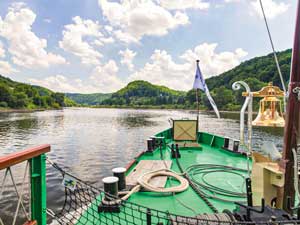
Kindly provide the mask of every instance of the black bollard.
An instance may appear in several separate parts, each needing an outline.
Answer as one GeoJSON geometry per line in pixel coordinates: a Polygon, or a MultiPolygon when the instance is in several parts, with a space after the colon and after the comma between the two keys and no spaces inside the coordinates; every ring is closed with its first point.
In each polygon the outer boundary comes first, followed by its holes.
{"type": "Polygon", "coordinates": [[[148,139],[147,142],[147,150],[148,152],[152,152],[153,150],[153,140],[152,139],[148,139]]]}
{"type": "Polygon", "coordinates": [[[112,169],[113,175],[113,176],[118,178],[119,179],[118,182],[118,189],[119,191],[122,190],[126,189],[126,180],[125,176],[126,168],[120,167],[119,167],[112,169]]]}
{"type": "Polygon", "coordinates": [[[233,143],[233,150],[234,152],[238,152],[239,150],[239,141],[238,140],[234,140],[233,143]]]}
{"type": "Polygon", "coordinates": [[[106,177],[102,179],[102,180],[104,184],[104,192],[106,193],[105,195],[105,199],[106,201],[110,201],[114,199],[111,198],[117,198],[118,194],[118,181],[119,181],[118,177],[110,176],[112,177],[106,177]]]}
{"type": "Polygon", "coordinates": [[[224,140],[224,144],[223,148],[228,149],[229,147],[229,138],[225,138],[224,140]]]}

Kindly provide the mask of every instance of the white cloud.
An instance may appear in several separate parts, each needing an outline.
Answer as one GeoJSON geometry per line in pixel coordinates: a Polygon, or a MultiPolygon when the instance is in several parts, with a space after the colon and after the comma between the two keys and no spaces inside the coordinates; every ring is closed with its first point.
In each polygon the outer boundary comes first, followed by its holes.
{"type": "Polygon", "coordinates": [[[14,64],[27,68],[48,67],[52,64],[65,64],[66,60],[62,56],[51,53],[46,51],[47,45],[47,40],[42,38],[38,38],[32,30],[32,26],[36,18],[36,14],[28,8],[23,8],[25,3],[15,3],[10,7],[8,12],[4,19],[0,18],[0,36],[4,37],[8,41],[9,45],[8,51],[12,56],[12,60],[14,64]]]}
{"type": "Polygon", "coordinates": [[[107,44],[112,43],[114,43],[115,40],[111,37],[107,37],[109,38],[101,38],[101,40],[102,42],[107,44]]]}
{"type": "Polygon", "coordinates": [[[97,66],[92,73],[90,77],[91,82],[97,87],[99,92],[103,92],[106,93],[114,91],[124,86],[125,84],[117,75],[117,71],[118,73],[119,69],[115,61],[113,60],[109,60],[106,64],[101,66],[97,66]]]}
{"type": "Polygon", "coordinates": [[[45,87],[49,89],[57,92],[72,93],[91,93],[96,92],[99,90],[97,88],[92,85],[84,83],[81,79],[70,79],[65,76],[61,75],[55,75],[53,76],[49,76],[42,79],[39,79],[29,78],[28,81],[33,84],[45,87]]]}
{"type": "MultiPolygon", "coordinates": [[[[290,5],[282,1],[279,2],[274,0],[264,0],[263,3],[264,8],[265,12],[267,18],[272,19],[284,13],[289,9],[290,5]]],[[[257,14],[261,17],[263,17],[259,0],[254,0],[256,1],[252,1],[251,4],[256,14],[257,14]]]]}
{"type": "Polygon", "coordinates": [[[123,42],[128,44],[131,43],[139,43],[139,40],[135,37],[128,33],[124,33],[124,32],[120,30],[116,30],[115,29],[114,34],[118,40],[122,41],[123,42]]]}
{"type": "Polygon", "coordinates": [[[174,13],[169,12],[168,10],[156,3],[150,0],[146,1],[138,1],[124,0],[119,3],[117,2],[112,2],[105,0],[98,0],[99,5],[104,15],[113,27],[120,29],[114,33],[118,39],[127,43],[132,42],[138,42],[144,35],[148,35],[159,36],[165,35],[171,30],[181,25],[185,25],[189,23],[189,18],[185,13],[177,11],[174,13]]]}
{"type": "Polygon", "coordinates": [[[93,44],[99,47],[102,47],[104,44],[99,40],[94,40],[93,44]]]}
{"type": "Polygon", "coordinates": [[[227,3],[236,2],[240,2],[240,0],[224,0],[226,4],[227,3]]]}
{"type": "Polygon", "coordinates": [[[18,70],[14,69],[8,62],[4,61],[0,61],[0,74],[3,75],[12,75],[10,74],[18,72],[18,70]]]}
{"type": "MultiPolygon", "coordinates": [[[[74,23],[66,25],[64,28],[62,41],[59,42],[59,46],[66,51],[71,53],[79,57],[80,57],[82,63],[88,65],[97,65],[100,63],[99,58],[103,57],[101,53],[94,49],[88,42],[83,40],[84,37],[89,37],[100,38],[104,36],[100,31],[101,26],[97,21],[95,22],[91,20],[84,20],[77,16],[72,19],[74,23]]],[[[99,46],[101,41],[99,40],[93,43],[99,46]]]]}
{"type": "Polygon", "coordinates": [[[76,78],[73,79],[66,76],[60,74],[46,77],[42,79],[30,78],[28,80],[30,83],[38,85],[49,88],[51,90],[59,92],[70,93],[108,93],[113,92],[119,89],[125,85],[125,84],[117,75],[119,68],[114,60],[110,60],[105,64],[96,66],[89,77],[85,80],[80,79],[76,78]]]}
{"type": "Polygon", "coordinates": [[[165,8],[168,9],[173,10],[192,9],[196,9],[203,10],[208,9],[210,5],[209,2],[204,2],[201,0],[160,0],[160,5],[165,8]]]}
{"type": "Polygon", "coordinates": [[[130,75],[129,81],[142,79],[157,84],[161,84],[179,90],[187,90],[191,89],[194,76],[196,59],[201,59],[200,63],[203,74],[206,78],[219,74],[233,68],[239,64],[242,58],[246,56],[247,52],[239,48],[232,52],[225,52],[217,53],[216,50],[217,44],[210,44],[204,43],[184,52],[180,57],[185,62],[181,63],[176,63],[172,58],[172,56],[163,50],[155,50],[151,58],[151,62],[145,64],[143,68],[130,75]]]}
{"type": "Polygon", "coordinates": [[[4,58],[5,56],[5,50],[2,42],[0,40],[0,58],[4,58]]]}
{"type": "Polygon", "coordinates": [[[127,49],[123,51],[122,50],[119,52],[119,56],[120,54],[122,58],[121,59],[121,63],[122,65],[126,65],[130,71],[133,71],[134,67],[133,63],[132,62],[135,56],[136,56],[136,52],[134,52],[131,50],[127,48],[127,49]]]}
{"type": "Polygon", "coordinates": [[[110,25],[105,25],[105,27],[104,27],[107,32],[112,32],[113,31],[113,27],[109,26],[110,25]]]}
{"type": "Polygon", "coordinates": [[[197,59],[200,59],[200,63],[202,66],[202,72],[208,77],[220,74],[226,71],[231,69],[239,64],[241,59],[249,54],[240,48],[237,49],[233,52],[226,52],[216,53],[216,49],[218,44],[214,43],[212,44],[204,43],[197,46],[192,50],[188,50],[180,57],[188,62],[193,62],[197,59]]]}

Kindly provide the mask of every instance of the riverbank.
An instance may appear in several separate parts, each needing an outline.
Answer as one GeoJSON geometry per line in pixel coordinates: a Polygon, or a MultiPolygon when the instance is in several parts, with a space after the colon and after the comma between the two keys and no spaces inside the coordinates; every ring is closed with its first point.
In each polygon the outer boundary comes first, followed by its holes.
{"type": "MultiPolygon", "coordinates": [[[[79,108],[91,108],[98,109],[96,108],[111,109],[131,109],[140,110],[138,109],[145,110],[175,110],[192,111],[196,112],[196,110],[195,108],[183,107],[174,107],[174,105],[152,106],[112,106],[102,105],[99,105],[95,106],[76,106],[79,108]],[[168,107],[169,106],[171,107],[168,107]]],[[[237,110],[221,110],[218,112],[223,113],[227,113],[238,114],[241,112],[237,110]]],[[[200,108],[199,112],[210,113],[216,113],[212,110],[208,110],[204,108],[200,108]]],[[[254,111],[253,114],[256,114],[254,111]]]]}
{"type": "Polygon", "coordinates": [[[4,108],[0,108],[0,113],[29,113],[42,111],[51,110],[60,110],[63,108],[46,108],[30,109],[18,109],[4,108]]]}
{"type": "MultiPolygon", "coordinates": [[[[138,109],[145,110],[174,110],[187,111],[191,111],[196,112],[196,110],[192,108],[185,108],[167,107],[163,107],[165,108],[159,107],[131,107],[127,106],[127,107],[122,106],[122,107],[102,106],[77,106],[75,107],[53,108],[49,108],[29,109],[18,109],[4,108],[0,108],[0,114],[3,113],[29,113],[42,111],[55,110],[61,110],[65,108],[87,108],[98,109],[96,108],[103,109],[129,109],[140,110],[138,109]]],[[[237,114],[241,113],[238,111],[230,111],[222,110],[224,111],[220,111],[220,113],[233,114],[237,114]]],[[[200,112],[203,113],[213,113],[215,112],[211,110],[201,109],[200,108],[200,112]]],[[[255,111],[254,114],[256,114],[255,111]]]]}

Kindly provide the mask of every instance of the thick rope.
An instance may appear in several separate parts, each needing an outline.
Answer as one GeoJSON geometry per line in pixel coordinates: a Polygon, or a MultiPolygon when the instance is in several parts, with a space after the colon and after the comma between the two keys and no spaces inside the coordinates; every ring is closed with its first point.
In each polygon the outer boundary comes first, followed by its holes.
{"type": "Polygon", "coordinates": [[[162,169],[160,170],[152,171],[144,174],[138,179],[138,183],[144,188],[147,190],[154,192],[165,193],[177,193],[185,191],[189,186],[189,182],[184,178],[179,175],[173,171],[166,169],[162,169]],[[157,177],[158,176],[162,176],[173,177],[179,181],[180,183],[180,185],[172,187],[166,188],[156,187],[150,184],[150,180],[155,177],[157,177]]]}

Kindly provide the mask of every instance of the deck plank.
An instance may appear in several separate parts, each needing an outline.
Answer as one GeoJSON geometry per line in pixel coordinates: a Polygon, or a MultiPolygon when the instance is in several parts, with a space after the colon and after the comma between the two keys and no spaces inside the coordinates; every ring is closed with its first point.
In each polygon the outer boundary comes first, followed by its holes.
{"type": "MultiPolygon", "coordinates": [[[[170,169],[172,164],[172,160],[168,160],[162,161],[164,160],[141,160],[134,169],[126,178],[126,182],[128,186],[135,186],[138,184],[137,180],[144,174],[153,171],[161,169],[170,169]]],[[[150,182],[150,184],[154,185],[155,187],[164,188],[168,177],[164,176],[160,176],[153,178],[150,182]]]]}

